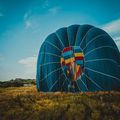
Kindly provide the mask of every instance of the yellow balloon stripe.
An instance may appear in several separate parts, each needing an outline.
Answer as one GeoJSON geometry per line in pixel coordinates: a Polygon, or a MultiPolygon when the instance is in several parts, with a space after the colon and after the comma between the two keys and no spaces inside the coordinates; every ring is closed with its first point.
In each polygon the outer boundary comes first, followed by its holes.
{"type": "Polygon", "coordinates": [[[71,63],[75,61],[75,60],[74,56],[73,58],[66,59],[65,62],[66,64],[71,63]]]}
{"type": "Polygon", "coordinates": [[[82,52],[80,53],[74,53],[75,57],[79,57],[84,56],[82,52]]]}

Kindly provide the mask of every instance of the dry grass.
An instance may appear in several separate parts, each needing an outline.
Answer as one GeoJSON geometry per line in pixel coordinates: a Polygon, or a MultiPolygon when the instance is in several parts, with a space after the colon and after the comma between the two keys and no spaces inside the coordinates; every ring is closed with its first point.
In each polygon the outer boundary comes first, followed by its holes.
{"type": "Polygon", "coordinates": [[[116,92],[112,91],[113,92],[109,92],[81,93],[74,93],[76,94],[68,93],[63,93],[59,92],[51,93],[38,93],[36,90],[35,86],[31,86],[33,87],[20,87],[4,88],[0,88],[0,120],[120,120],[120,92],[116,92]]]}

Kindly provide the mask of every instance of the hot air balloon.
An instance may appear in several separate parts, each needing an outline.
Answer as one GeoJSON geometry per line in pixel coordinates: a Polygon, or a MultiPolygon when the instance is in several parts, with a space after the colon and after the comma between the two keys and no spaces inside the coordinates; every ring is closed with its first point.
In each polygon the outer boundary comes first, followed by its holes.
{"type": "Polygon", "coordinates": [[[41,46],[38,57],[37,66],[36,82],[38,91],[51,92],[59,91],[72,92],[79,92],[96,91],[100,91],[119,90],[120,88],[120,53],[115,43],[111,37],[104,31],[103,30],[93,26],[89,25],[71,25],[71,26],[58,29],[57,31],[49,35],[45,40],[41,46]]]}

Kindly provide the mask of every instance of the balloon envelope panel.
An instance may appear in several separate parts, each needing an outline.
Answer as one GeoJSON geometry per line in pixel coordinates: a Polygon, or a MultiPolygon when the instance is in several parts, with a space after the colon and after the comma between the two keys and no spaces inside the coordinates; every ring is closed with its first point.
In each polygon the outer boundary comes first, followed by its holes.
{"type": "Polygon", "coordinates": [[[51,34],[47,37],[41,46],[38,57],[37,66],[37,72],[36,76],[37,90],[46,92],[53,91],[51,92],[58,91],[68,91],[72,92],[87,91],[94,91],[119,90],[120,88],[120,54],[118,49],[115,43],[111,37],[104,31],[100,29],[90,25],[73,25],[71,26],[62,28],[51,34]],[[75,48],[79,48],[78,50],[78,54],[76,54],[75,48]],[[71,51],[66,52],[65,49],[70,49],[71,51]],[[76,55],[83,55],[81,56],[77,56],[76,58],[76,55]],[[75,61],[79,61],[79,63],[77,62],[75,61]],[[62,58],[62,63],[61,61],[62,58]]]}

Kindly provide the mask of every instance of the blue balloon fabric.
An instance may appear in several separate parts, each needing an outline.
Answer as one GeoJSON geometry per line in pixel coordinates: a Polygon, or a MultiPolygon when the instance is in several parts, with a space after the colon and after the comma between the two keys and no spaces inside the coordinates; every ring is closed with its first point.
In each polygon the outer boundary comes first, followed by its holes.
{"type": "Polygon", "coordinates": [[[59,29],[54,33],[50,34],[45,40],[41,46],[38,57],[37,66],[36,82],[38,91],[50,92],[61,91],[76,92],[99,91],[120,90],[120,53],[115,43],[111,37],[104,31],[96,27],[89,25],[71,25],[73,26],[66,27],[59,29]]]}

